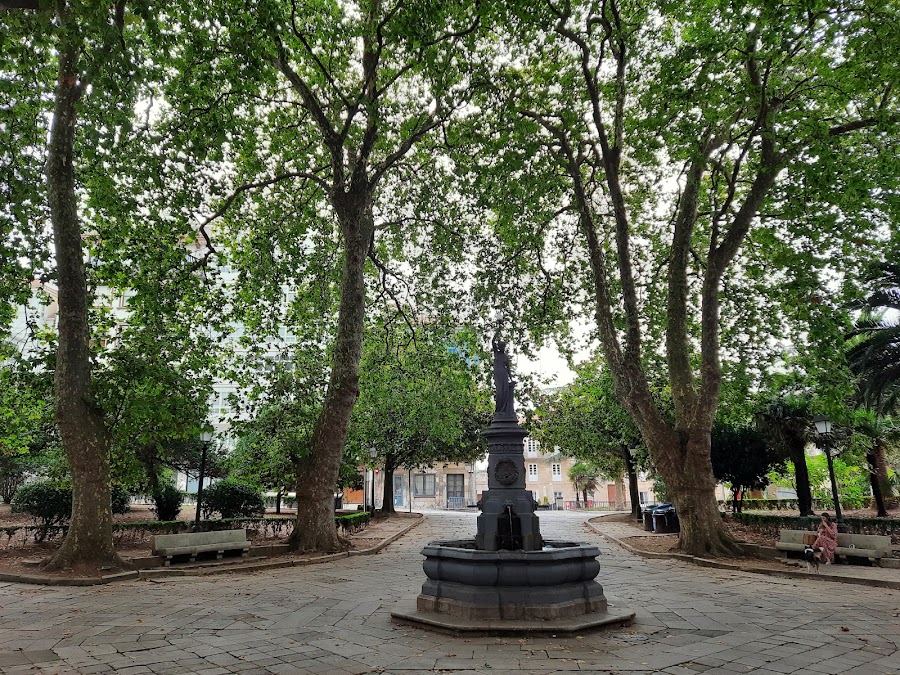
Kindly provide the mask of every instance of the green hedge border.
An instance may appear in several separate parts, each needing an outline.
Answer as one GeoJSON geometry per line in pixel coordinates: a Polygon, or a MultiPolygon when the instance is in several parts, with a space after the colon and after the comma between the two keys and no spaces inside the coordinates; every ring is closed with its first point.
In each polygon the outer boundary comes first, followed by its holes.
{"type": "MultiPolygon", "coordinates": [[[[777,535],[777,530],[782,528],[787,529],[815,531],[820,521],[820,516],[787,516],[759,513],[723,514],[735,521],[750,527],[755,527],[768,530],[777,535]]],[[[874,534],[888,536],[897,544],[900,539],[900,519],[848,517],[843,520],[851,534],[874,534]]]]}
{"type": "MultiPolygon", "coordinates": [[[[292,529],[296,522],[295,518],[254,517],[212,520],[200,520],[201,531],[207,531],[242,528],[252,528],[257,529],[261,526],[265,529],[271,528],[274,534],[286,528],[292,529]]],[[[193,521],[149,521],[122,523],[113,523],[113,535],[138,531],[142,531],[146,534],[173,534],[193,529],[193,521]]],[[[371,518],[369,511],[335,516],[335,526],[346,532],[355,532],[365,527],[371,518]]],[[[9,540],[18,533],[37,535],[42,528],[34,525],[0,526],[0,532],[4,533],[9,540]]],[[[48,534],[51,539],[68,531],[68,525],[49,527],[48,534]]]]}

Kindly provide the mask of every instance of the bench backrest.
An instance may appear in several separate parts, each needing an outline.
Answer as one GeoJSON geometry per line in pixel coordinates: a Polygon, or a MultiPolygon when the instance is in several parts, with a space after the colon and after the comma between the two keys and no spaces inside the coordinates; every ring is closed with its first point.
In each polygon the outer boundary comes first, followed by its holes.
{"type": "Polygon", "coordinates": [[[185,533],[155,536],[153,545],[154,549],[163,548],[174,548],[200,545],[239,542],[247,542],[246,529],[223,530],[193,533],[185,533]]]}
{"type": "Polygon", "coordinates": [[[838,533],[838,545],[842,547],[849,547],[853,544],[854,548],[891,551],[891,537],[882,535],[870,535],[843,533],[838,533]]]}
{"type": "Polygon", "coordinates": [[[780,529],[779,534],[779,541],[784,543],[799,544],[803,544],[804,535],[815,534],[814,532],[799,530],[780,529]]]}
{"type": "MultiPolygon", "coordinates": [[[[838,533],[838,546],[843,547],[848,547],[852,545],[856,548],[863,549],[891,551],[891,537],[880,535],[870,535],[843,533],[838,533]]],[[[814,531],[780,529],[779,534],[779,542],[788,543],[803,544],[803,539],[804,535],[816,534],[814,531]]]]}

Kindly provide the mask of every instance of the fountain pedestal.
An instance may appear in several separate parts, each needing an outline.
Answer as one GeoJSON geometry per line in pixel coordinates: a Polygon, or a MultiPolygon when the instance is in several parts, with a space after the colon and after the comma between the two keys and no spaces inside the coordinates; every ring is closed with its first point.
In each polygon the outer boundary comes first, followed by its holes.
{"type": "Polygon", "coordinates": [[[414,604],[403,600],[390,614],[395,621],[456,633],[500,634],[573,632],[613,624],[631,623],[635,613],[621,610],[610,611],[601,585],[594,580],[601,567],[596,559],[600,552],[596,546],[571,542],[545,541],[541,535],[532,492],[526,489],[523,438],[529,434],[518,423],[512,400],[513,384],[503,342],[494,341],[494,372],[497,408],[490,427],[482,432],[488,443],[488,488],[483,494],[475,539],[431,542],[423,550],[426,580],[414,604]]]}
{"type": "Polygon", "coordinates": [[[531,491],[525,489],[525,471],[523,451],[523,440],[528,434],[514,418],[495,416],[490,427],[482,432],[488,443],[488,489],[482,494],[481,511],[477,522],[476,547],[483,551],[514,550],[536,551],[542,549],[543,543],[539,527],[539,519],[534,512],[535,505],[531,491]]]}

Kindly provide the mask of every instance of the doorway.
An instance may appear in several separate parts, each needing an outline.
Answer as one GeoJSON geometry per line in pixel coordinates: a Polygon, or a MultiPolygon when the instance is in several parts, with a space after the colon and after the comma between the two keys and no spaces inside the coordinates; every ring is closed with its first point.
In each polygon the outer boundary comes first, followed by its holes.
{"type": "Polygon", "coordinates": [[[447,508],[465,508],[464,474],[446,474],[447,488],[447,508]]]}
{"type": "Polygon", "coordinates": [[[394,485],[394,506],[402,506],[404,503],[404,480],[402,475],[393,475],[394,485]]]}

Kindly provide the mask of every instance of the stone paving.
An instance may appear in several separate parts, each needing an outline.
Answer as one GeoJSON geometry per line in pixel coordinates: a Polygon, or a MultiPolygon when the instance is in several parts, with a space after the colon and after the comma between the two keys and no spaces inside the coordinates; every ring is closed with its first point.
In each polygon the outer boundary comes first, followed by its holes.
{"type": "Polygon", "coordinates": [[[540,514],[544,536],[595,542],[602,550],[600,581],[614,601],[637,611],[635,626],[568,638],[459,638],[391,624],[388,613],[396,600],[415,596],[423,579],[419,549],[429,540],[474,535],[475,514],[429,512],[421,525],[377,555],[346,558],[328,564],[212,577],[179,577],[84,588],[0,584],[0,673],[205,673],[209,675],[233,673],[499,673],[509,672],[550,673],[580,671],[599,673],[755,673],[759,675],[833,673],[869,674],[900,673],[900,592],[809,580],[790,580],[698,567],[666,560],[643,560],[608,544],[583,524],[583,514],[548,511],[540,514]]]}

